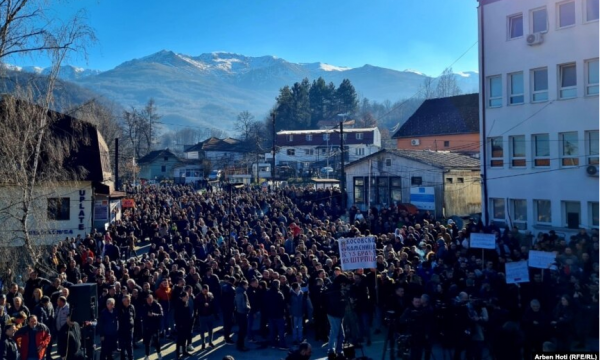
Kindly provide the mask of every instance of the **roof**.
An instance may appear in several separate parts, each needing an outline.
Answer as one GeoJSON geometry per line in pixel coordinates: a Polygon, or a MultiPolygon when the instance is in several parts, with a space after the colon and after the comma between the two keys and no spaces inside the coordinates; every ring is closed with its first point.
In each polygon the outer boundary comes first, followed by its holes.
{"type": "Polygon", "coordinates": [[[237,139],[231,138],[219,139],[215,137],[212,137],[208,139],[198,143],[184,150],[185,152],[202,151],[220,151],[241,152],[245,152],[249,151],[243,141],[237,139]]]}
{"type": "Polygon", "coordinates": [[[464,134],[479,133],[479,93],[425,100],[414,114],[404,123],[391,138],[396,138],[426,136],[439,135],[464,134]]]}
{"type": "Polygon", "coordinates": [[[176,155],[167,148],[167,149],[158,150],[152,151],[147,154],[138,160],[138,163],[141,164],[146,163],[150,163],[157,159],[161,157],[170,156],[174,157],[175,159],[180,160],[176,155]]]}
{"type": "MultiPolygon", "coordinates": [[[[284,135],[307,134],[316,134],[335,133],[339,133],[340,130],[336,128],[337,129],[328,129],[306,130],[285,130],[277,132],[277,135],[284,135]]],[[[364,132],[373,131],[378,128],[375,127],[371,128],[350,128],[348,129],[344,128],[344,133],[364,132]]]]}
{"type": "Polygon", "coordinates": [[[475,170],[480,168],[480,160],[472,157],[452,152],[448,152],[425,150],[416,150],[384,149],[346,165],[346,169],[355,165],[386,153],[442,169],[471,169],[475,170]]]}

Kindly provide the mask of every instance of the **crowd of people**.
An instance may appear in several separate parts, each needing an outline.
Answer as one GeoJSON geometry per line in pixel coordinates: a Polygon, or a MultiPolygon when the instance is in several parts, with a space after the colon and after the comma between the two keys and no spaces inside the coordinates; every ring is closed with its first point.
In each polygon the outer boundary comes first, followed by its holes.
{"type": "Polygon", "coordinates": [[[516,230],[486,227],[473,218],[461,229],[453,220],[438,222],[429,213],[411,214],[396,205],[362,212],[356,207],[343,211],[339,190],[286,187],[279,189],[245,186],[216,189],[209,184],[201,191],[185,185],[150,186],[128,189],[136,207],[125,209],[121,217],[105,231],[95,231],[84,237],[66,239],[53,247],[46,261],[52,272],[32,269],[22,289],[13,277],[3,278],[4,288],[0,300],[0,324],[3,330],[0,352],[4,360],[52,359],[51,346],[55,342],[61,358],[82,358],[81,332],[94,325],[101,344],[100,360],[111,359],[115,351],[120,351],[122,360],[133,360],[133,349],[143,344],[146,360],[153,350],[162,359],[161,349],[170,337],[176,344],[176,359],[214,346],[218,327],[225,343],[241,351],[270,346],[289,351],[288,359],[310,359],[312,348],[306,340],[325,342],[330,358],[343,358],[347,346],[371,346],[372,335],[384,332],[391,351],[406,351],[412,359],[430,359],[434,345],[452,353],[453,359],[482,359],[485,352],[495,359],[527,359],[532,352],[586,349],[586,338],[598,338],[598,230],[581,232],[566,240],[551,232],[531,239],[516,230]],[[378,260],[375,268],[342,271],[336,239],[340,237],[375,236],[378,260]],[[504,263],[526,259],[530,250],[557,251],[556,263],[546,270],[532,269],[530,283],[506,284],[504,263]],[[97,283],[99,316],[79,325],[70,318],[69,287],[79,283],[97,283]],[[469,249],[469,235],[476,232],[496,233],[496,250],[469,249]],[[148,251],[138,255],[136,249],[147,244],[148,251]],[[193,343],[194,334],[200,334],[200,342],[193,343]]]}

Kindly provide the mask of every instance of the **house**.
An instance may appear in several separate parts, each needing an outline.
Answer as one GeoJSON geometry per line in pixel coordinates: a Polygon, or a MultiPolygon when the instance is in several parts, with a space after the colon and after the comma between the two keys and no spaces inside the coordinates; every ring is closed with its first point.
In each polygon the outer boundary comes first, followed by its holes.
{"type": "MultiPolygon", "coordinates": [[[[286,165],[298,170],[319,169],[326,166],[338,167],[340,163],[341,134],[339,129],[322,129],[318,130],[307,130],[281,131],[276,134],[276,145],[278,149],[275,157],[276,165],[286,165]]],[[[381,134],[377,127],[371,128],[360,128],[344,129],[344,161],[351,162],[376,152],[381,148],[381,134]]],[[[266,158],[272,158],[270,154],[266,154],[266,158]]]]}
{"type": "Polygon", "coordinates": [[[240,140],[231,138],[220,139],[212,137],[189,147],[184,150],[185,159],[200,159],[207,160],[202,163],[208,168],[204,170],[231,168],[233,173],[233,167],[241,162],[252,150],[247,144],[240,140]]]}
{"type": "Polygon", "coordinates": [[[599,55],[598,0],[571,0],[567,1],[535,0],[526,1],[514,0],[495,1],[479,0],[478,10],[480,75],[482,83],[480,97],[480,130],[484,145],[481,156],[483,188],[483,221],[501,226],[517,227],[534,233],[554,230],[568,237],[576,232],[578,228],[599,228],[599,184],[598,180],[599,148],[599,75],[599,55]]]}
{"type": "Polygon", "coordinates": [[[151,180],[157,180],[170,179],[174,177],[174,172],[175,168],[180,167],[183,161],[168,148],[167,149],[151,151],[146,155],[138,160],[138,164],[140,167],[139,177],[142,179],[151,180]]]}
{"type": "Polygon", "coordinates": [[[392,138],[396,140],[396,148],[407,150],[431,150],[436,151],[440,150],[449,151],[478,156],[480,147],[479,128],[479,94],[467,94],[449,97],[425,100],[417,110],[396,132],[392,138]]]}
{"type": "MultiPolygon", "coordinates": [[[[11,241],[8,245],[17,246],[22,244],[27,234],[36,245],[53,243],[66,237],[85,236],[95,227],[100,228],[112,220],[120,216],[120,199],[125,194],[114,191],[108,147],[95,125],[54,111],[46,111],[36,105],[21,101],[14,101],[13,105],[24,113],[35,112],[47,117],[48,126],[45,141],[42,147],[38,173],[51,173],[59,168],[61,173],[56,176],[44,176],[33,189],[33,200],[29,208],[26,229],[16,220],[23,217],[23,187],[13,181],[16,177],[5,174],[0,188],[0,222],[10,237],[2,239],[11,241]],[[56,156],[57,151],[65,151],[62,156],[56,156]]],[[[5,108],[7,99],[3,99],[0,105],[0,121],[6,122],[6,116],[25,116],[7,112],[5,108]]]]}
{"type": "Polygon", "coordinates": [[[372,206],[379,207],[402,203],[412,203],[421,211],[429,210],[437,217],[446,217],[454,215],[465,216],[481,211],[480,164],[478,159],[453,152],[438,152],[427,150],[414,150],[384,149],[347,165],[345,170],[348,199],[348,206],[356,205],[360,210],[366,210],[372,206]]]}

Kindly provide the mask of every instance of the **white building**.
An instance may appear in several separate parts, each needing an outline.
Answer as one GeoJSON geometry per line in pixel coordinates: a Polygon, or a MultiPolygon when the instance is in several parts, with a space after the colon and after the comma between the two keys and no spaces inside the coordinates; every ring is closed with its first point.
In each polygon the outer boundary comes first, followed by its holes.
{"type": "MultiPolygon", "coordinates": [[[[276,142],[278,149],[275,160],[277,165],[288,165],[293,167],[297,170],[308,169],[312,168],[317,169],[324,166],[329,166],[335,168],[339,167],[340,161],[340,151],[341,141],[339,129],[322,129],[318,130],[307,130],[281,131],[277,133],[276,142]]],[[[381,135],[379,129],[375,128],[360,128],[344,129],[344,160],[349,163],[379,151],[381,147],[381,135]]],[[[266,159],[270,158],[270,154],[266,154],[266,159]]]]}
{"type": "Polygon", "coordinates": [[[598,70],[599,41],[598,18],[598,0],[479,0],[479,47],[481,83],[480,110],[482,148],[482,173],[484,177],[483,204],[483,219],[491,223],[512,225],[535,233],[553,228],[567,236],[579,227],[598,227],[598,131],[599,127],[598,70]]]}

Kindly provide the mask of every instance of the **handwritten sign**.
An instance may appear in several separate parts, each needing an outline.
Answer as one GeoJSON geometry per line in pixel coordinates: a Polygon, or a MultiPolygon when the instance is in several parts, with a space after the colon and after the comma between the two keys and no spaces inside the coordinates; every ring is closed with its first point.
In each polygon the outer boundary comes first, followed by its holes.
{"type": "Polygon", "coordinates": [[[344,238],[338,239],[341,263],[341,267],[343,271],[352,270],[362,268],[372,268],[376,267],[376,246],[374,237],[359,237],[355,238],[344,238]]]}
{"type": "Polygon", "coordinates": [[[532,250],[529,252],[529,256],[528,263],[529,267],[547,269],[555,263],[556,253],[552,252],[548,252],[532,250]]]}
{"type": "Polygon", "coordinates": [[[491,249],[495,249],[495,235],[493,234],[471,233],[470,238],[470,247],[472,248],[491,249]]]}
{"type": "Polygon", "coordinates": [[[505,264],[505,268],[506,282],[508,284],[513,284],[520,283],[529,282],[529,274],[527,261],[520,261],[518,262],[510,262],[505,264]]]}

